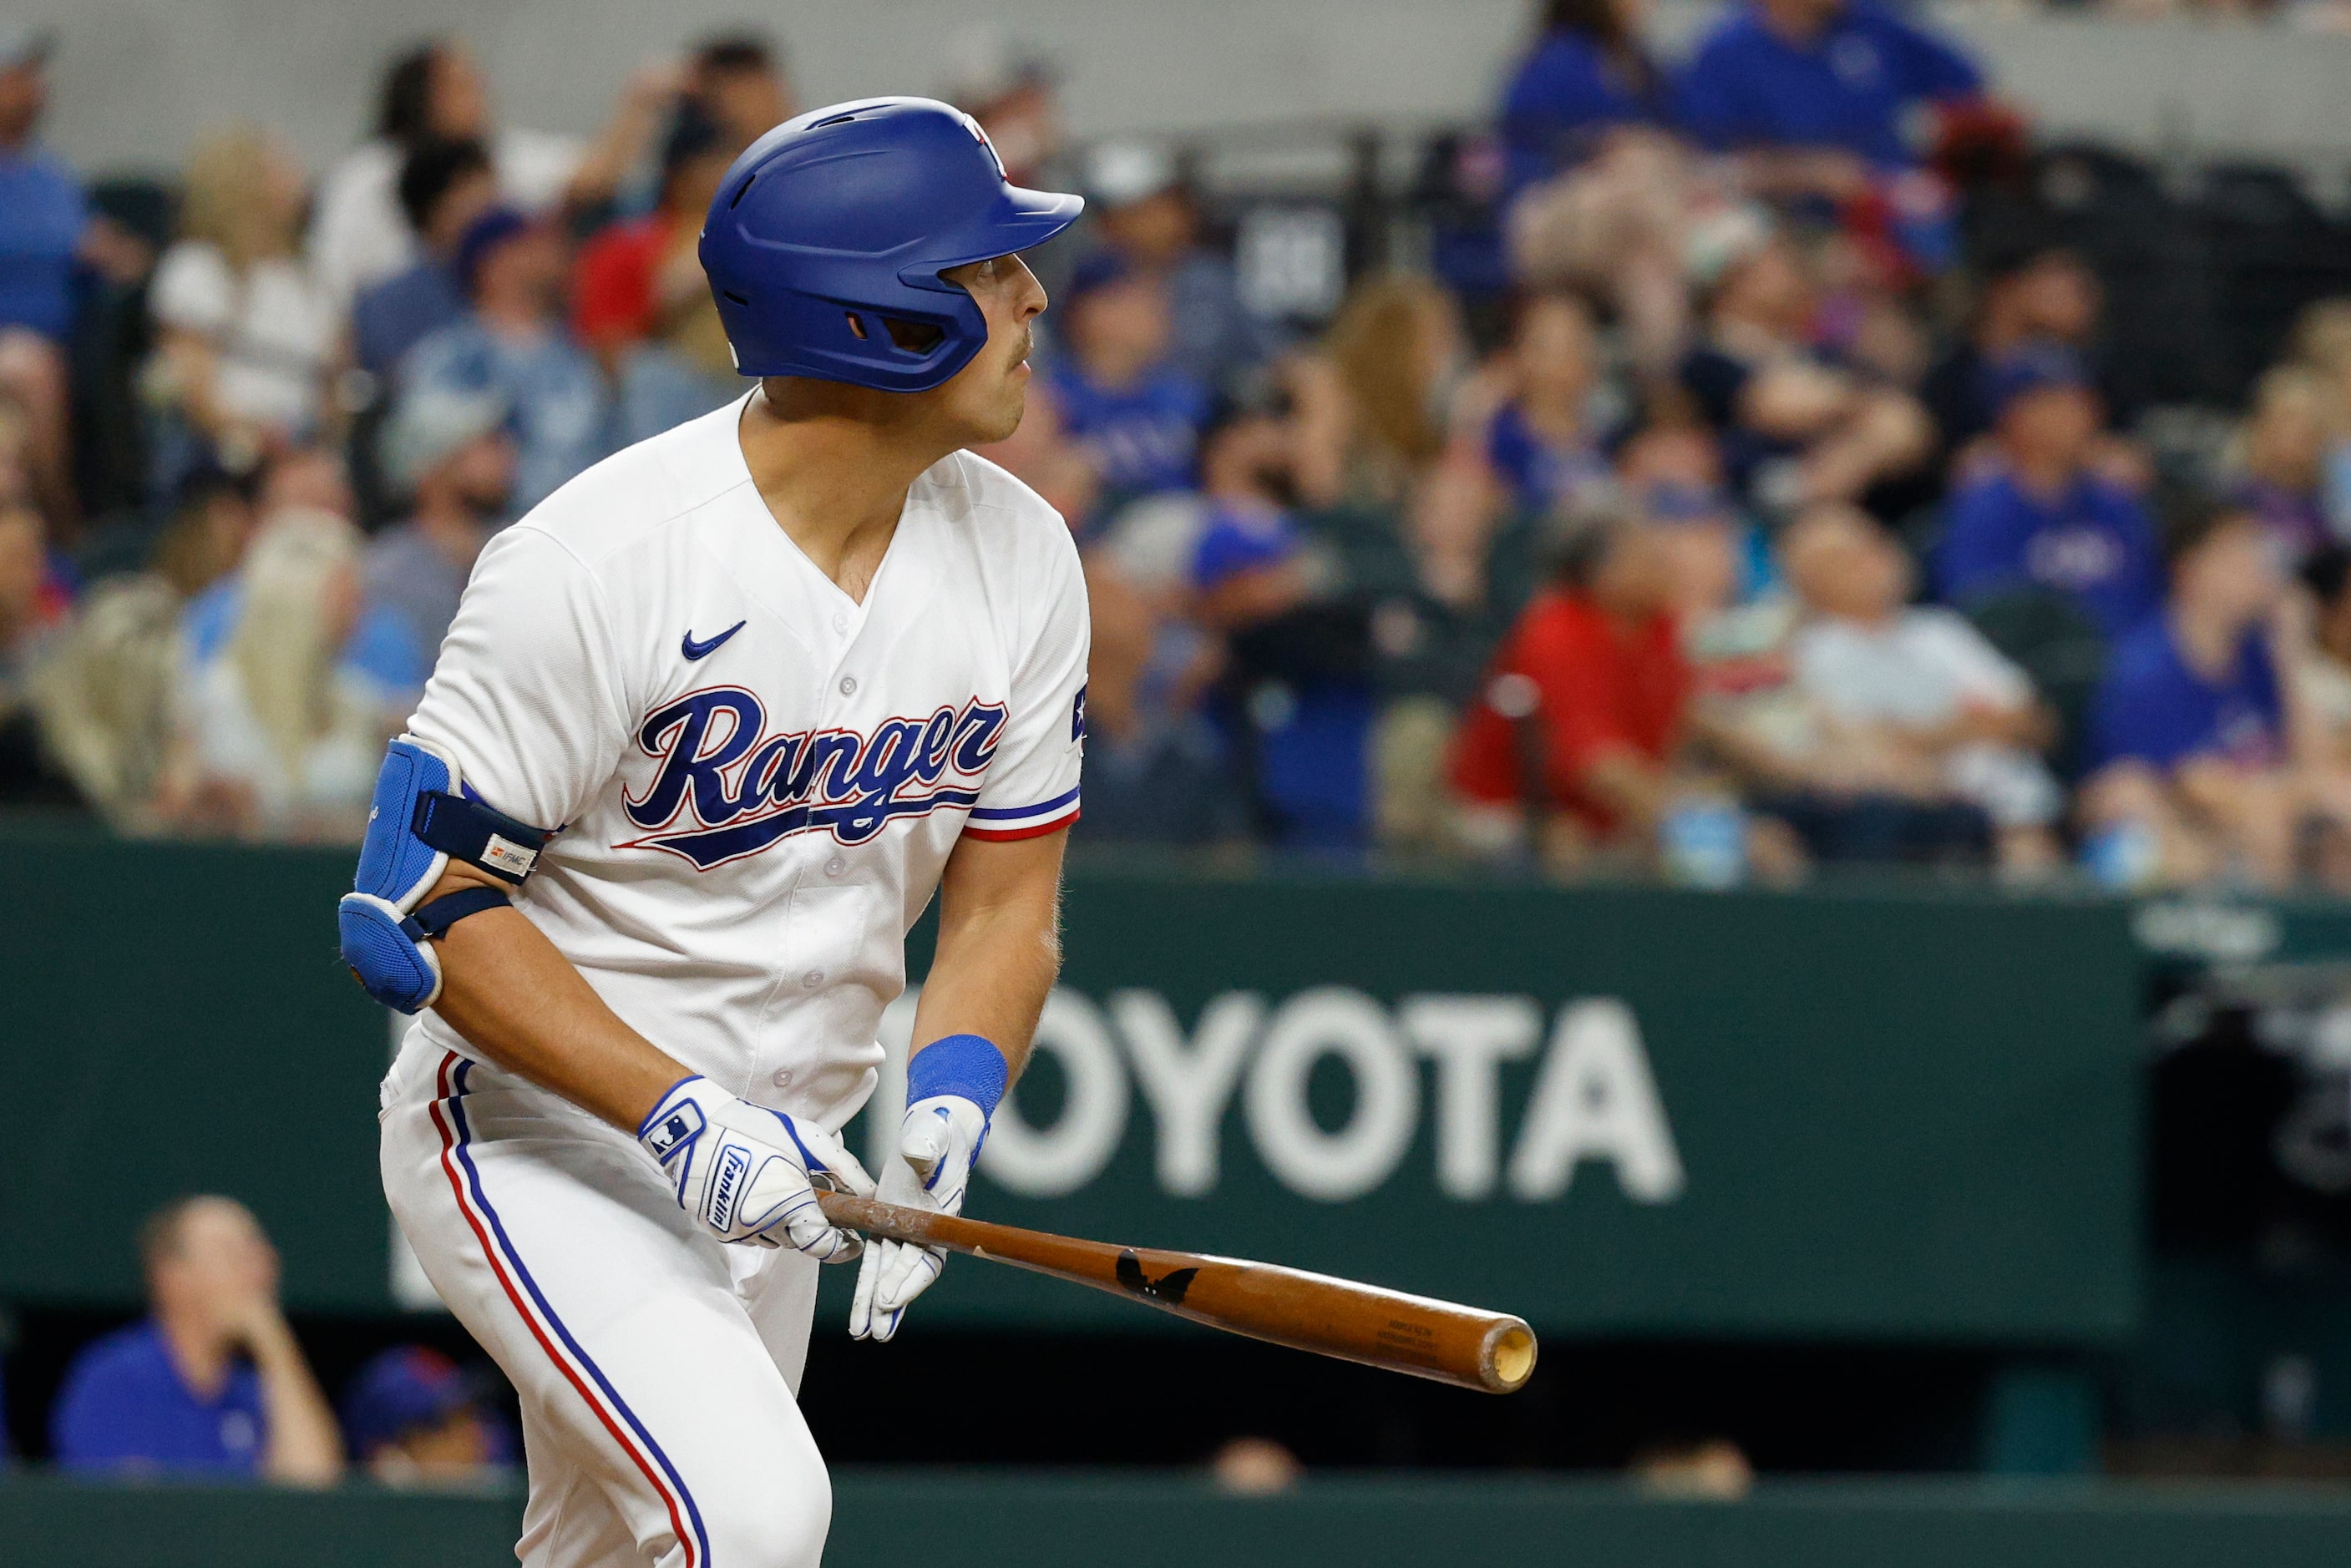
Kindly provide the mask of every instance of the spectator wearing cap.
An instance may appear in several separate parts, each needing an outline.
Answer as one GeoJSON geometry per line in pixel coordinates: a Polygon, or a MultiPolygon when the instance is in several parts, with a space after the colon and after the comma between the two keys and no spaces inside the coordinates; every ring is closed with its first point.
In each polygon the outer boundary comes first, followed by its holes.
{"type": "Polygon", "coordinates": [[[411,508],[407,519],[381,532],[369,545],[361,565],[366,605],[398,616],[429,659],[438,651],[479,551],[506,515],[516,472],[516,448],[504,429],[508,409],[499,396],[420,386],[402,397],[382,433],[383,471],[411,508]]]}
{"type": "Polygon", "coordinates": [[[2294,879],[2304,826],[2328,824],[2338,836],[2350,815],[2341,766],[2311,766],[2283,692],[2270,629],[2283,585],[2276,554],[2257,517],[2220,503],[2200,499],[2184,506],[2169,530],[2170,587],[2161,613],[2148,618],[2114,649],[2095,706],[2080,813],[2094,845],[2094,863],[2120,881],[2199,881],[2234,873],[2275,888],[2294,879]],[[2138,846],[2127,852],[2113,846],[2136,837],[2138,846]]]}
{"type": "Polygon", "coordinates": [[[1665,529],[1681,560],[1675,572],[1677,609],[1695,633],[1709,617],[1753,602],[1779,587],[1776,566],[1766,533],[1741,512],[1725,488],[1719,446],[1709,431],[1690,423],[1653,423],[1632,433],[1616,449],[1615,482],[1622,494],[1645,519],[1665,529]]]}
{"type": "Polygon", "coordinates": [[[1680,363],[1680,384],[1718,435],[1733,489],[1757,512],[1784,516],[1818,501],[1858,501],[1876,485],[1915,472],[1931,448],[1932,431],[1924,411],[1908,392],[1840,365],[1811,341],[1818,298],[1803,254],[1759,210],[1732,209],[1692,229],[1688,268],[1704,306],[1704,330],[1680,363]]]}
{"type": "Polygon", "coordinates": [[[1270,385],[1218,400],[1209,411],[1200,451],[1202,518],[1186,563],[1191,618],[1225,645],[1222,675],[1212,707],[1264,837],[1291,847],[1345,848],[1362,844],[1371,807],[1367,765],[1374,716],[1362,608],[1336,596],[1333,565],[1309,539],[1287,503],[1293,491],[1294,432],[1285,397],[1270,385]]]}
{"type": "Polygon", "coordinates": [[[1693,687],[1673,613],[1672,558],[1657,531],[1613,504],[1572,520],[1554,583],[1533,597],[1499,647],[1455,738],[1449,771],[1472,843],[1492,847],[1531,835],[1546,862],[1562,869],[1582,866],[1597,851],[1620,858],[1646,858],[1668,804],[1693,687]]]}
{"type": "Polygon", "coordinates": [[[1234,723],[1249,721],[1245,700],[1223,704],[1210,722],[1211,682],[1228,666],[1224,637],[1248,634],[1319,598],[1319,579],[1305,564],[1308,545],[1282,501],[1291,471],[1289,416],[1273,398],[1217,398],[1201,431],[1201,490],[1150,497],[1119,513],[1086,558],[1086,591],[1093,603],[1093,683],[1086,691],[1086,788],[1101,790],[1101,810],[1083,830],[1093,840],[1205,845],[1248,836],[1254,825],[1286,833],[1333,828],[1346,840],[1362,813],[1362,743],[1356,735],[1351,775],[1339,783],[1292,749],[1322,732],[1322,691],[1301,691],[1291,670],[1270,737],[1233,736],[1234,723]]]}
{"type": "Polygon", "coordinates": [[[473,222],[497,202],[497,186],[487,151],[479,140],[428,140],[412,149],[402,162],[397,188],[401,209],[417,240],[417,256],[410,267],[360,291],[353,308],[353,353],[358,368],[379,379],[392,378],[410,348],[434,331],[463,319],[467,303],[455,270],[455,254],[461,239],[473,222]]]}
{"type": "Polygon", "coordinates": [[[486,1409],[476,1383],[446,1356],[427,1347],[410,1345],[386,1350],[366,1363],[348,1384],[341,1407],[344,1438],[352,1458],[377,1481],[397,1487],[465,1485],[481,1480],[511,1461],[511,1439],[503,1424],[486,1409]]]}
{"type": "Polygon", "coordinates": [[[151,1311],[145,1321],[105,1336],[82,1350],[69,1368],[52,1414],[52,1444],[58,1464],[72,1471],[244,1477],[306,1486],[329,1485],[340,1476],[344,1457],[334,1420],[277,1303],[278,1256],[248,1210],[227,1198],[206,1196],[182,1199],[157,1212],[141,1230],[140,1245],[151,1311]]]}
{"type": "Polygon", "coordinates": [[[156,484],[166,494],[188,468],[211,461],[233,472],[249,472],[266,455],[307,442],[324,418],[326,377],[340,332],[333,309],[298,252],[304,189],[300,171],[282,148],[256,130],[241,128],[209,139],[191,158],[176,239],[159,263],[149,296],[160,337],[146,383],[171,413],[155,444],[156,484]]]}
{"type": "Polygon", "coordinates": [[[2163,598],[2163,576],[2155,527],[2137,494],[2097,470],[2095,464],[2102,407],[2078,355],[2060,346],[2037,342],[2020,347],[2000,361],[1991,379],[1995,419],[1987,469],[1962,484],[1948,504],[1943,536],[1935,556],[1935,590],[1942,601],[1972,612],[2001,597],[2036,591],[2054,595],[2084,614],[2110,640],[2131,631],[2163,598]]]}
{"type": "Polygon", "coordinates": [[[2078,253],[2065,246],[2029,242],[1989,259],[1966,336],[1928,370],[1920,393],[1934,419],[1946,453],[1959,453],[1992,427],[1998,368],[2008,356],[2036,342],[2057,345],[2087,356],[2098,328],[2104,304],[2103,289],[2096,276],[2078,253]]]}
{"type": "Polygon", "coordinates": [[[1203,383],[1170,361],[1170,309],[1165,282],[1134,269],[1116,252],[1100,251],[1081,260],[1064,295],[1064,351],[1056,357],[1045,380],[1065,431],[1089,455],[1103,485],[1105,511],[1139,496],[1189,487],[1194,478],[1199,427],[1208,409],[1209,392],[1203,383]]]}
{"type": "Polygon", "coordinates": [[[497,397],[507,406],[517,454],[514,507],[525,512],[610,451],[610,412],[604,381],[592,358],[573,341],[561,314],[568,267],[562,237],[552,225],[501,206],[477,218],[460,241],[455,265],[471,304],[468,317],[425,338],[413,349],[402,379],[402,395],[414,388],[497,397]]]}
{"type": "Polygon", "coordinates": [[[1227,386],[1268,360],[1275,347],[1272,330],[1243,306],[1233,264],[1199,243],[1199,212],[1195,195],[1165,149],[1144,143],[1108,142],[1095,148],[1088,161],[1086,183],[1093,236],[1137,274],[1162,280],[1168,298],[1171,327],[1167,360],[1207,387],[1227,386]]]}
{"type": "Polygon", "coordinates": [[[1769,192],[1849,199],[1865,192],[1876,174],[1909,168],[1919,160],[1903,135],[1905,116],[1920,105],[1959,103],[1980,96],[1984,83],[1977,67],[1951,45],[1870,0],[1747,0],[1714,24],[1682,72],[1676,93],[1678,119],[1690,134],[1709,150],[1744,155],[1751,188],[1769,192]]]}
{"type": "Polygon", "coordinates": [[[484,76],[467,48],[451,38],[417,45],[390,63],[381,84],[374,137],[337,161],[320,184],[308,248],[320,282],[340,313],[368,286],[403,271],[416,260],[418,243],[396,196],[404,159],[429,141],[479,140],[487,148],[502,200],[527,213],[543,215],[590,212],[610,199],[657,136],[661,115],[681,85],[682,72],[674,65],[649,66],[633,74],[602,130],[586,145],[569,137],[496,125],[484,76]]]}

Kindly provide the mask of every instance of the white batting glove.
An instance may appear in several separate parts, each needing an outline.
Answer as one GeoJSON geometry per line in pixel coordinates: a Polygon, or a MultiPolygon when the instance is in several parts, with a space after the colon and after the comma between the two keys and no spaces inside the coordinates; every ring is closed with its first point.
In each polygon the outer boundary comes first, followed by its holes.
{"type": "MultiPolygon", "coordinates": [[[[950,1214],[960,1213],[974,1161],[985,1141],[992,1114],[1008,1088],[1009,1072],[1003,1050],[981,1035],[961,1033],[938,1039],[912,1054],[907,1072],[907,1108],[902,1125],[899,1155],[887,1162],[878,1194],[883,1200],[950,1214]]],[[[945,1263],[945,1251],[882,1240],[868,1253],[860,1270],[851,1316],[852,1336],[886,1342],[895,1334],[906,1306],[937,1277],[945,1263]]]]}
{"type": "MultiPolygon", "coordinates": [[[[886,1162],[876,1196],[883,1201],[951,1214],[961,1212],[970,1170],[988,1126],[988,1117],[975,1102],[960,1096],[939,1096],[910,1105],[903,1120],[899,1156],[886,1162]]],[[[906,1307],[939,1275],[946,1259],[945,1251],[883,1239],[871,1245],[860,1267],[850,1320],[852,1336],[886,1342],[894,1334],[906,1307]]]]}
{"type": "Polygon", "coordinates": [[[858,1196],[872,1196],[876,1184],[837,1137],[812,1123],[750,1104],[695,1075],[674,1086],[641,1125],[638,1139],[670,1178],[681,1207],[723,1241],[777,1247],[784,1237],[797,1249],[822,1262],[843,1262],[860,1255],[862,1238],[831,1226],[823,1217],[810,1178],[819,1174],[858,1196]]]}

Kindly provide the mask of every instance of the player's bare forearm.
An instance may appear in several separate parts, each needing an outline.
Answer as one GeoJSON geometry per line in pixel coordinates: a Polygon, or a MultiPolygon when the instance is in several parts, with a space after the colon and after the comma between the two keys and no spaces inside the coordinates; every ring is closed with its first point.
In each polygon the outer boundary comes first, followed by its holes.
{"type": "MultiPolygon", "coordinates": [[[[493,909],[457,923],[439,942],[444,983],[433,1011],[492,1062],[559,1095],[632,1135],[666,1093],[688,1070],[622,1022],[544,935],[516,909],[493,909]]],[[[493,883],[469,867],[455,865],[444,875],[431,897],[493,883]]]]}
{"type": "Polygon", "coordinates": [[[998,1044],[1016,1079],[1029,1053],[1030,1038],[1060,969],[1059,908],[1061,876],[1067,830],[1029,839],[993,843],[967,837],[957,843],[942,876],[940,927],[935,956],[918,1006],[914,1039],[916,1048],[951,1034],[976,1033],[998,1044]]]}

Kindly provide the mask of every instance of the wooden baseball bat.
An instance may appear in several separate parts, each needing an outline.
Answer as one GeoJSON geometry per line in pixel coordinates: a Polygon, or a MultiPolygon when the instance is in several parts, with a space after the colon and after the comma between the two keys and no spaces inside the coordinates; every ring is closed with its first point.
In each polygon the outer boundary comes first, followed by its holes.
{"type": "Polygon", "coordinates": [[[1110,1292],[1209,1326],[1290,1347],[1479,1390],[1505,1395],[1523,1386],[1533,1370],[1537,1350],[1534,1334],[1521,1318],[1261,1262],[1075,1239],[827,1191],[819,1193],[823,1211],[834,1225],[867,1235],[946,1249],[1110,1292]]]}

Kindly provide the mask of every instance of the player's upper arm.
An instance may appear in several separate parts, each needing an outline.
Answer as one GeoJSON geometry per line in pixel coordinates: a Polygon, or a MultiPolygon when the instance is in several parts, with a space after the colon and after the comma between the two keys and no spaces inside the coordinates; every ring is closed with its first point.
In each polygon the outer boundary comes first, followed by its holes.
{"type": "Polygon", "coordinates": [[[1090,649],[1090,615],[1083,574],[1074,544],[1056,522],[1054,533],[1038,532],[1022,562],[1007,719],[977,801],[964,829],[965,837],[1000,842],[1048,835],[1067,826],[1078,817],[1084,723],[1083,701],[1090,649]]]}
{"type": "Polygon", "coordinates": [[[589,567],[556,539],[538,529],[517,524],[490,542],[475,570],[410,730],[444,748],[457,759],[466,784],[492,807],[524,822],[552,830],[577,818],[613,771],[629,736],[623,687],[604,590],[589,567]]]}

